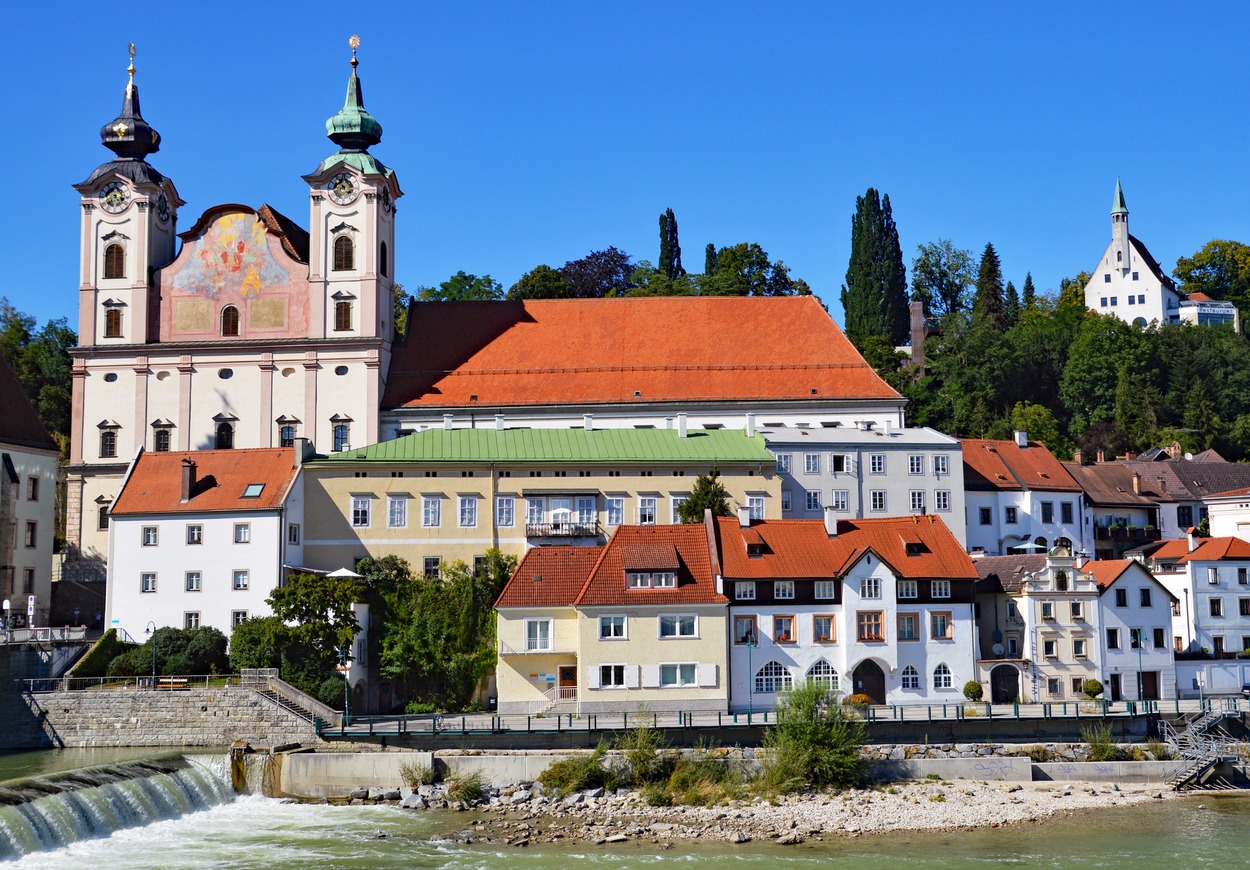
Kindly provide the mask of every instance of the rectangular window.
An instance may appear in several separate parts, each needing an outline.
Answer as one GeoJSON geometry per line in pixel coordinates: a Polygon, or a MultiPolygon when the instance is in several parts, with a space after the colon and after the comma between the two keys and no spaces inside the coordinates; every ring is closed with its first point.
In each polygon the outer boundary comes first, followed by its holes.
{"type": "Polygon", "coordinates": [[[496,524],[501,527],[510,528],[515,524],[515,498],[511,496],[499,496],[496,500],[496,524]]]}
{"type": "Polygon", "coordinates": [[[352,527],[357,528],[367,528],[370,524],[371,499],[366,497],[352,497],[351,502],[351,519],[352,527]]]}
{"type": "Polygon", "coordinates": [[[821,493],[816,490],[807,490],[805,494],[805,506],[807,511],[816,511],[821,510],[822,506],[821,501],[821,493]]]}
{"type": "Polygon", "coordinates": [[[1225,639],[1223,636],[1213,635],[1212,639],[1213,643],[1213,652],[1217,655],[1222,655],[1225,651],[1225,639]]]}
{"type": "Polygon", "coordinates": [[[992,525],[992,513],[991,508],[986,507],[982,507],[978,509],[979,524],[985,526],[992,525]]]}
{"type": "Polygon", "coordinates": [[[187,571],[185,574],[185,590],[188,592],[200,592],[202,588],[202,576],[200,571],[187,571]]]}
{"type": "Polygon", "coordinates": [[[657,524],[657,499],[654,497],[640,497],[638,511],[638,523],[642,525],[657,524]]]}
{"type": "Polygon", "coordinates": [[[900,599],[914,599],[918,597],[918,582],[915,580],[899,580],[897,584],[897,597],[900,599]]]}
{"type": "Polygon", "coordinates": [[[735,589],[735,599],[740,601],[756,599],[756,587],[754,581],[736,581],[734,585],[735,589]]]}
{"type": "Polygon", "coordinates": [[[1079,601],[1072,601],[1070,604],[1071,621],[1083,621],[1083,602],[1079,601]]]}
{"type": "Polygon", "coordinates": [[[1046,658],[1057,658],[1057,641],[1048,639],[1043,641],[1043,656],[1046,658]]]}
{"type": "Polygon", "coordinates": [[[106,503],[99,506],[97,510],[97,529],[101,531],[107,530],[109,526],[109,511],[110,505],[106,503]]]}
{"type": "Polygon", "coordinates": [[[1042,620],[1055,620],[1054,609],[1054,603],[1050,601],[1046,601],[1041,603],[1042,620]]]}
{"type": "Polygon", "coordinates": [[[232,627],[237,627],[248,619],[248,610],[237,610],[232,611],[231,620],[232,627]]]}
{"type": "Polygon", "coordinates": [[[938,454],[933,457],[933,468],[935,475],[944,475],[949,473],[949,456],[942,454],[938,454]]]}
{"type": "MultiPolygon", "coordinates": [[[[158,527],[154,526],[144,526],[142,529],[142,546],[147,547],[154,547],[158,545],[158,527]]],[[[28,539],[27,546],[33,546],[32,542],[28,539]]]]}
{"type": "Polygon", "coordinates": [[[950,612],[935,612],[930,614],[931,629],[930,637],[935,640],[949,640],[953,638],[953,627],[952,616],[950,612]]]}
{"type": "Polygon", "coordinates": [[[426,577],[432,579],[439,579],[441,576],[441,566],[442,560],[441,556],[428,556],[423,558],[423,572],[426,577]]]}
{"type": "Polygon", "coordinates": [[[697,618],[693,615],[660,615],[659,620],[659,637],[664,638],[690,638],[697,637],[697,618]]]}
{"type": "Polygon", "coordinates": [[[681,664],[660,664],[660,687],[679,687],[696,685],[696,665],[692,663],[685,663],[681,664]]]}
{"type": "Polygon", "coordinates": [[[1106,644],[1108,649],[1117,650],[1120,648],[1119,641],[1119,630],[1115,628],[1108,628],[1106,631],[1106,644]]]}
{"type": "Polygon", "coordinates": [[[621,664],[607,664],[599,666],[599,688],[621,688],[625,687],[625,665],[621,664]]]}
{"type": "Polygon", "coordinates": [[[925,504],[925,496],[926,494],[924,490],[910,490],[910,511],[914,513],[924,513],[926,509],[925,504]]]}
{"type": "Polygon", "coordinates": [[[1065,524],[1070,524],[1074,522],[1074,512],[1073,503],[1069,502],[1063,502],[1061,505],[1061,522],[1065,524]]]}
{"type": "Polygon", "coordinates": [[[951,507],[951,492],[947,490],[937,490],[935,493],[935,510],[942,512],[950,511],[951,507]]]}
{"type": "MultiPolygon", "coordinates": [[[[1132,274],[1132,281],[1139,281],[1139,272],[1135,271],[1132,274]]],[[[1138,296],[1138,299],[1144,300],[1144,295],[1142,296],[1138,296]]]]}
{"type": "Polygon", "coordinates": [[[1181,532],[1184,532],[1193,525],[1193,517],[1192,506],[1188,505],[1183,505],[1177,507],[1177,522],[1181,532]]]}
{"type": "Polygon", "coordinates": [[[832,507],[837,512],[849,512],[849,491],[845,490],[834,490],[832,494],[832,507]]]}
{"type": "Polygon", "coordinates": [[[1151,607],[1151,590],[1148,588],[1143,588],[1139,590],[1140,600],[1140,607],[1147,608],[1151,607]]]}
{"type": "Polygon", "coordinates": [[[816,643],[832,643],[836,642],[836,624],[832,615],[817,615],[813,617],[813,638],[816,643]]]}
{"type": "Polygon", "coordinates": [[[459,513],[458,526],[461,528],[473,528],[477,526],[477,514],[478,500],[477,496],[461,496],[459,499],[459,513]]]}
{"type": "Polygon", "coordinates": [[[141,573],[141,593],[156,593],[157,576],[156,573],[141,573]]]}
{"type": "Polygon", "coordinates": [[[389,528],[406,528],[407,524],[407,515],[408,497],[405,495],[388,495],[387,524],[389,528]]]}
{"type": "Polygon", "coordinates": [[[789,600],[795,598],[795,585],[793,580],[780,580],[773,583],[774,598],[778,600],[789,600]]]}
{"type": "Polygon", "coordinates": [[[1250,616],[1250,598],[1239,598],[1239,616],[1250,616]]]}
{"type": "Polygon", "coordinates": [[[835,599],[836,591],[836,581],[822,580],[814,581],[814,598],[820,600],[831,600],[835,599]]]}
{"type": "Polygon", "coordinates": [[[606,502],[607,525],[615,527],[624,523],[625,499],[618,497],[608,497],[606,502]]]}
{"type": "Polygon", "coordinates": [[[1005,524],[1017,524],[1018,509],[1015,507],[1005,507],[1005,524]]]}
{"type": "Polygon", "coordinates": [[[34,476],[29,476],[27,482],[27,500],[32,501],[38,501],[39,497],[39,485],[40,481],[38,477],[34,476]]]}
{"type": "Polygon", "coordinates": [[[1162,649],[1166,648],[1166,633],[1164,628],[1155,628],[1152,630],[1153,638],[1153,646],[1157,649],[1162,649]]]}
{"type": "Polygon", "coordinates": [[[1239,585],[1247,585],[1248,581],[1248,571],[1246,567],[1239,567],[1237,570],[1237,580],[1239,585]]]}
{"type": "Polygon", "coordinates": [[[886,510],[886,490],[870,490],[870,509],[875,512],[882,512],[886,510]]]}
{"type": "Polygon", "coordinates": [[[1130,628],[1130,648],[1135,650],[1144,648],[1144,635],[1142,629],[1138,628],[1130,628]]]}
{"type": "Polygon", "coordinates": [[[597,518],[596,513],[596,499],[592,496],[581,496],[576,498],[575,503],[575,507],[578,525],[587,526],[593,526],[596,522],[597,518]]]}
{"type": "Polygon", "coordinates": [[[881,599],[881,582],[879,578],[875,577],[868,577],[861,580],[860,589],[860,597],[866,599],[881,599]]]}
{"type": "Polygon", "coordinates": [[[1082,659],[1087,657],[1086,652],[1086,640],[1077,638],[1072,640],[1073,657],[1077,659],[1082,659]]]}
{"type": "Polygon", "coordinates": [[[541,497],[527,497],[526,501],[527,507],[527,517],[526,521],[528,525],[539,525],[544,523],[546,518],[546,499],[541,497]]]}
{"type": "Polygon", "coordinates": [[[422,526],[426,528],[436,528],[441,526],[441,497],[437,496],[422,496],[422,526]]]}
{"type": "Polygon", "coordinates": [[[196,524],[188,524],[186,527],[186,545],[201,545],[203,542],[203,529],[202,525],[196,524]]]}
{"type": "Polygon", "coordinates": [[[829,468],[832,473],[836,474],[846,472],[848,467],[848,457],[843,454],[831,454],[829,457],[829,468]]]}
{"type": "Polygon", "coordinates": [[[1218,585],[1220,581],[1219,572],[1219,567],[1212,566],[1207,568],[1208,582],[1211,585],[1218,585]]]}
{"type": "Polygon", "coordinates": [[[774,642],[779,644],[796,643],[796,637],[794,631],[794,617],[791,615],[775,615],[773,618],[773,638],[774,642]]]}
{"type": "Polygon", "coordinates": [[[748,496],[747,501],[750,519],[755,520],[761,520],[765,519],[765,498],[762,496],[748,496]]]}
{"type": "Polygon", "coordinates": [[[552,651],[552,619],[529,619],[525,621],[526,631],[526,651],[552,651]]]}
{"type": "Polygon", "coordinates": [[[734,616],[734,645],[743,645],[756,642],[757,637],[756,628],[756,618],[753,616],[734,616]]]}
{"type": "Polygon", "coordinates": [[[783,490],[781,494],[781,502],[783,515],[792,512],[792,496],[790,490],[783,490]]]}
{"type": "Polygon", "coordinates": [[[1118,608],[1122,608],[1127,607],[1127,589],[1115,589],[1115,606],[1118,608]]]}
{"type": "Polygon", "coordinates": [[[1110,305],[1113,307],[1117,306],[1118,302],[1118,299],[1115,295],[1110,298],[1110,305]]]}
{"type": "Polygon", "coordinates": [[[233,570],[233,587],[237,592],[249,589],[249,570],[233,570]]]}
{"type": "Polygon", "coordinates": [[[898,632],[898,637],[899,641],[914,641],[918,640],[917,620],[917,615],[913,613],[900,613],[897,618],[898,632]]]}
{"type": "Polygon", "coordinates": [[[1211,617],[1222,617],[1223,615],[1222,599],[1218,598],[1211,598],[1209,602],[1209,612],[1211,617]]]}
{"type": "Polygon", "coordinates": [[[676,576],[675,572],[653,572],[651,575],[651,584],[653,588],[676,588],[676,576]]]}
{"type": "Polygon", "coordinates": [[[820,454],[805,454],[804,459],[804,471],[808,474],[819,474],[821,470],[820,454]]]}
{"type": "Polygon", "coordinates": [[[626,617],[622,615],[599,616],[599,637],[601,640],[612,639],[626,639],[626,617]]]}
{"type": "Polygon", "coordinates": [[[184,629],[198,629],[200,626],[200,612],[184,612],[184,629]]]}
{"type": "Polygon", "coordinates": [[[1019,617],[1017,609],[1016,602],[1012,600],[1008,600],[1007,605],[1007,621],[1012,622],[1017,621],[1019,617]]]}
{"type": "Polygon", "coordinates": [[[884,640],[883,627],[883,615],[881,611],[859,611],[856,616],[857,632],[857,639],[861,642],[880,642],[884,640]]]}
{"type": "Polygon", "coordinates": [[[924,475],[924,456],[921,454],[909,454],[908,459],[908,475],[924,475]]]}
{"type": "Polygon", "coordinates": [[[886,458],[884,453],[876,453],[869,456],[870,474],[885,474],[885,464],[886,458]]]}
{"type": "Polygon", "coordinates": [[[669,523],[673,524],[679,524],[682,522],[681,517],[681,509],[683,504],[688,500],[689,496],[671,496],[671,511],[669,523]]]}
{"type": "Polygon", "coordinates": [[[301,540],[301,535],[300,524],[292,523],[288,525],[288,544],[293,545],[299,545],[301,540]]]}
{"type": "Polygon", "coordinates": [[[234,526],[234,542],[237,544],[245,544],[250,543],[250,524],[246,523],[236,523],[234,526]]]}
{"type": "Polygon", "coordinates": [[[1041,521],[1048,524],[1054,522],[1054,503],[1049,501],[1043,501],[1041,504],[1041,521]]]}
{"type": "Polygon", "coordinates": [[[1051,677],[1047,679],[1047,692],[1050,697],[1063,697],[1062,684],[1061,678],[1051,677]]]}
{"type": "Polygon", "coordinates": [[[951,596],[951,581],[947,580],[932,580],[930,583],[932,597],[936,599],[949,599],[951,596]]]}
{"type": "Polygon", "coordinates": [[[789,474],[791,470],[791,454],[778,454],[776,458],[776,469],[779,474],[789,474]]]}
{"type": "Polygon", "coordinates": [[[99,441],[99,454],[101,458],[116,458],[117,454],[117,434],[115,429],[105,429],[100,432],[99,441]]]}

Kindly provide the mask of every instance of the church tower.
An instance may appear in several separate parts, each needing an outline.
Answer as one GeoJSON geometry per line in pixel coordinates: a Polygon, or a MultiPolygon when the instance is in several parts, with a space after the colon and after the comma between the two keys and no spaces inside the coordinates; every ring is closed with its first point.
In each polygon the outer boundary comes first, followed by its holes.
{"type": "Polygon", "coordinates": [[[1112,253],[1114,260],[1110,267],[1119,271],[1122,275],[1128,273],[1131,268],[1130,246],[1128,226],[1128,211],[1119,178],[1117,180],[1111,214],[1113,222],[1112,253]]]}
{"type": "Polygon", "coordinates": [[[309,276],[311,305],[309,330],[318,338],[381,337],[386,357],[394,334],[393,276],[395,268],[394,223],[397,199],[402,195],[395,173],[368,151],[382,140],[382,126],[365,108],[361,83],[357,74],[359,37],[351,37],[351,71],[344,107],[326,121],[327,135],[340,149],[322,161],[316,171],[303,177],[310,187],[310,237],[309,276]]]}

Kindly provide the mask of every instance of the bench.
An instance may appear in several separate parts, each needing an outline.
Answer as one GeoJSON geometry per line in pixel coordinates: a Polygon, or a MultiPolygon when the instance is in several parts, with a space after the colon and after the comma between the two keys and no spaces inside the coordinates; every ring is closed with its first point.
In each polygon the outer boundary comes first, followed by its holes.
{"type": "Polygon", "coordinates": [[[164,677],[158,679],[157,690],[164,690],[168,691],[177,690],[187,690],[188,686],[188,678],[164,677]]]}

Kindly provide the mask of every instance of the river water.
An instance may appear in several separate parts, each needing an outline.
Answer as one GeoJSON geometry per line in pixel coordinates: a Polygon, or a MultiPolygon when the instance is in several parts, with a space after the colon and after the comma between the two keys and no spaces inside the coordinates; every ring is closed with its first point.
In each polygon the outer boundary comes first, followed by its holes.
{"type": "MultiPolygon", "coordinates": [[[[661,851],[647,842],[607,846],[460,846],[438,843],[440,835],[471,827],[477,813],[411,812],[383,806],[336,807],[291,803],[251,796],[206,800],[206,805],[111,833],[24,855],[8,865],[21,868],[279,868],[495,868],[507,865],[512,870],[577,867],[640,868],[673,864],[688,868],[853,866],[857,870],[884,868],[979,868],[1009,866],[1069,868],[1224,868],[1250,865],[1250,797],[1222,794],[1094,811],[1009,828],[928,834],[903,833],[831,839],[786,848],[758,842],[736,847],[723,843],[675,843],[673,850],[661,851]]],[[[219,756],[196,769],[195,776],[210,768],[224,776],[224,759],[219,756]]]]}

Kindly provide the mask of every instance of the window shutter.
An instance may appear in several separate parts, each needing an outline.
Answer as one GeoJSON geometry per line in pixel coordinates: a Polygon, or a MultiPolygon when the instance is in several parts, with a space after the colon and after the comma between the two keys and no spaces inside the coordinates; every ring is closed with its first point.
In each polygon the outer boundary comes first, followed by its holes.
{"type": "Polygon", "coordinates": [[[717,683],[717,663],[700,663],[697,667],[697,685],[702,688],[714,688],[717,683]]]}
{"type": "Polygon", "coordinates": [[[660,669],[658,664],[641,665],[641,688],[658,688],[660,683],[660,669]]]}
{"type": "Polygon", "coordinates": [[[585,682],[588,689],[600,689],[600,671],[598,666],[594,665],[586,666],[585,682]]]}
{"type": "Polygon", "coordinates": [[[625,687],[629,689],[634,689],[639,688],[640,683],[639,672],[639,665],[624,665],[624,673],[625,687]]]}

